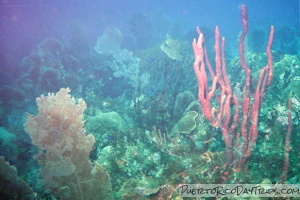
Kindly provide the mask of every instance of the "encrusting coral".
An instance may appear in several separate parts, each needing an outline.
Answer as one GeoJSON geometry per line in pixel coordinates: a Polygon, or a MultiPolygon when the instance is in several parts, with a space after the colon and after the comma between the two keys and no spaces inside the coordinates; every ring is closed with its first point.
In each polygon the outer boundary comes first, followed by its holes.
{"type": "Polygon", "coordinates": [[[41,152],[35,157],[39,162],[42,168],[40,175],[43,185],[47,189],[58,199],[111,199],[111,189],[109,180],[109,176],[101,165],[97,163],[92,164],[88,158],[95,142],[94,138],[91,134],[85,135],[83,113],[86,108],[85,102],[80,98],[76,104],[76,100],[69,95],[70,88],[63,88],[56,94],[51,94],[37,98],[37,103],[39,112],[37,116],[28,115],[25,125],[26,132],[30,135],[33,143],[40,148],[41,152]]]}

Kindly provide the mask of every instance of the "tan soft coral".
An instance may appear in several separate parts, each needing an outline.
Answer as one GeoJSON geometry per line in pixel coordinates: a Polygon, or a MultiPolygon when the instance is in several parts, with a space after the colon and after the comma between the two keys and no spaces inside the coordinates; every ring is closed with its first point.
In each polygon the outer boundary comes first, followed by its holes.
{"type": "MultiPolygon", "coordinates": [[[[42,168],[41,177],[43,185],[58,199],[94,199],[99,197],[96,193],[101,194],[103,184],[109,184],[109,177],[104,170],[94,173],[95,169],[102,166],[96,162],[93,166],[89,159],[90,152],[92,151],[95,140],[93,135],[85,135],[83,113],[86,108],[85,102],[81,99],[77,101],[69,94],[70,88],[63,88],[56,94],[51,94],[37,98],[37,103],[39,112],[37,116],[28,115],[25,125],[26,132],[30,135],[33,143],[41,149],[41,152],[35,157],[39,162],[42,168]],[[100,186],[97,191],[90,191],[87,189],[91,184],[100,186]]],[[[107,190],[107,199],[110,199],[110,189],[107,190]]]]}

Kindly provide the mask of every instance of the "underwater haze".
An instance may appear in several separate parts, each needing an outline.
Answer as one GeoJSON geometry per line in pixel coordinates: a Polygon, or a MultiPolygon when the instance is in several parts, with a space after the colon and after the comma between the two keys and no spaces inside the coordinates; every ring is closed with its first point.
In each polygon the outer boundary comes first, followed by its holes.
{"type": "Polygon", "coordinates": [[[300,0],[244,0],[232,1],[210,0],[62,0],[0,0],[0,199],[57,199],[84,200],[97,199],[101,200],[188,199],[179,192],[182,184],[300,184],[300,7],[300,0]]]}

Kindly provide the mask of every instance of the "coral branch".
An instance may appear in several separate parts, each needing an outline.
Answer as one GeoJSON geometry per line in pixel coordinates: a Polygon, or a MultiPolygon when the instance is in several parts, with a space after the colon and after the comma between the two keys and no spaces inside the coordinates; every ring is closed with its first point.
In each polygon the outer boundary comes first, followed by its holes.
{"type": "Polygon", "coordinates": [[[225,57],[224,48],[225,42],[225,38],[222,38],[221,48],[220,45],[220,32],[218,27],[216,27],[215,32],[215,50],[216,54],[215,58],[216,72],[213,71],[209,63],[210,63],[207,56],[205,56],[205,48],[203,45],[204,37],[199,28],[197,27],[196,31],[200,34],[197,43],[194,39],[193,45],[194,53],[195,57],[194,68],[198,81],[199,88],[198,97],[202,107],[204,115],[210,122],[212,126],[217,127],[221,127],[224,140],[226,147],[227,162],[226,165],[227,167],[231,163],[233,158],[232,154],[233,142],[232,144],[233,133],[237,125],[238,114],[237,110],[238,103],[236,97],[232,92],[230,82],[227,74],[225,57]],[[217,89],[222,93],[219,97],[219,109],[212,107],[210,100],[217,95],[214,94],[217,89]],[[215,75],[212,78],[212,84],[210,88],[208,86],[208,81],[205,68],[209,69],[211,75],[215,75]],[[236,108],[236,111],[234,115],[233,120],[231,120],[231,107],[232,103],[236,108]]]}
{"type": "Polygon", "coordinates": [[[280,180],[280,183],[284,183],[286,179],[288,173],[289,167],[289,153],[291,149],[290,142],[290,138],[292,130],[292,101],[290,98],[288,101],[288,130],[286,134],[285,140],[284,155],[284,162],[283,169],[280,180]]]}

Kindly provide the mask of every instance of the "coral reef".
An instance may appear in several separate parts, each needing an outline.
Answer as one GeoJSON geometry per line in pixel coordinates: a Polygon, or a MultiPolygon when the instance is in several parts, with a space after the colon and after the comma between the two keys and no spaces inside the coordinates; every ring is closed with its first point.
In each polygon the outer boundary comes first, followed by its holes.
{"type": "MultiPolygon", "coordinates": [[[[287,100],[291,99],[291,120],[293,125],[288,152],[290,160],[285,182],[291,184],[298,184],[300,180],[299,172],[300,148],[300,84],[299,35],[293,27],[276,25],[274,44],[272,50],[274,71],[272,83],[264,93],[258,94],[265,99],[259,104],[257,139],[251,155],[240,172],[224,170],[227,158],[223,135],[224,127],[220,126],[237,110],[240,120],[243,113],[243,97],[248,93],[247,98],[251,104],[256,100],[251,96],[258,84],[261,67],[268,65],[267,54],[263,52],[266,41],[266,27],[257,27],[245,41],[245,60],[251,72],[250,85],[246,92],[243,87],[247,78],[241,69],[235,36],[226,34],[226,47],[220,51],[226,54],[222,68],[227,64],[227,73],[220,76],[230,78],[233,93],[240,104],[234,106],[231,94],[225,97],[220,84],[216,82],[216,89],[212,97],[216,101],[208,101],[213,109],[209,112],[218,120],[219,126],[212,127],[205,117],[197,96],[197,81],[192,69],[193,57],[191,46],[191,38],[196,37],[194,29],[189,29],[190,22],[171,18],[159,10],[151,12],[129,15],[125,14],[129,24],[110,23],[107,29],[102,23],[90,28],[93,23],[81,24],[81,18],[74,29],[55,38],[40,37],[27,47],[18,60],[15,54],[7,55],[5,47],[0,53],[0,68],[4,70],[0,75],[0,153],[14,168],[0,156],[0,172],[1,183],[8,182],[8,185],[1,184],[0,192],[3,199],[28,199],[32,198],[41,199],[92,199],[141,200],[184,199],[178,195],[178,184],[213,183],[278,183],[283,170],[285,149],[284,140],[289,126],[287,100]],[[217,112],[222,106],[228,110],[224,115],[217,112]],[[105,30],[96,40],[98,31],[105,30]],[[34,189],[34,194],[24,181],[34,189]],[[11,63],[16,63],[15,69],[11,63]]],[[[215,58],[214,41],[214,31],[203,26],[202,30],[207,48],[207,60],[215,58]]],[[[238,144],[243,144],[241,127],[250,127],[254,120],[249,119],[248,125],[238,124],[234,135],[229,136],[238,144]]],[[[242,154],[241,146],[233,145],[231,149],[238,156],[242,154]]],[[[204,83],[207,93],[214,85],[204,83]]],[[[213,82],[213,77],[207,76],[208,82],[213,82]]],[[[236,162],[232,162],[227,168],[232,168],[236,162]]],[[[107,20],[105,14],[100,17],[107,20]]],[[[229,124],[235,121],[230,119],[229,124]]]]}
{"type": "Polygon", "coordinates": [[[31,200],[35,199],[35,195],[32,189],[22,178],[18,176],[16,168],[12,166],[6,161],[5,160],[3,156],[0,156],[0,183],[1,181],[0,188],[0,193],[1,199],[14,199],[31,200]]]}

